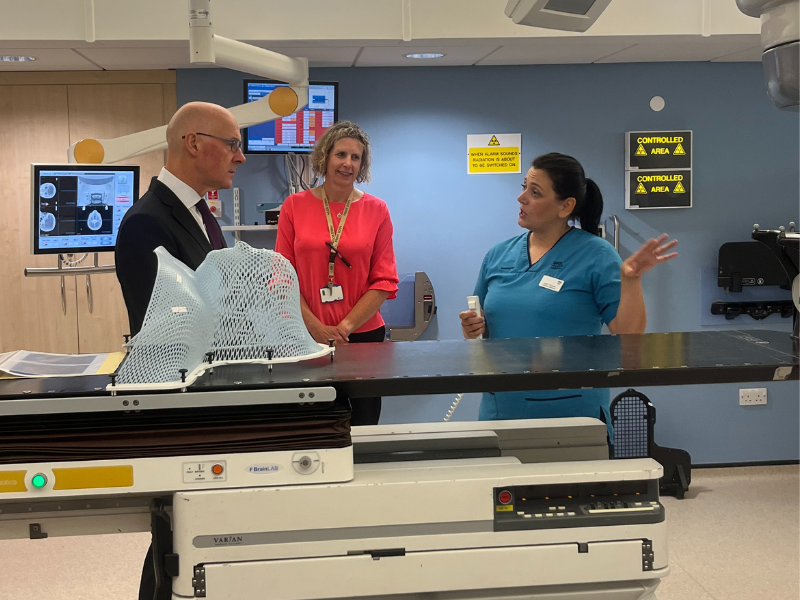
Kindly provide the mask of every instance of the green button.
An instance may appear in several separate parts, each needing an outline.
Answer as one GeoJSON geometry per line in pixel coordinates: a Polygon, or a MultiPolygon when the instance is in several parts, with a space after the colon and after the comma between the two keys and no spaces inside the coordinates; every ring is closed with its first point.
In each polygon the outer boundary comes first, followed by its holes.
{"type": "Polygon", "coordinates": [[[45,475],[41,474],[36,474],[32,479],[32,484],[35,488],[39,489],[44,487],[47,483],[47,479],[45,475]]]}

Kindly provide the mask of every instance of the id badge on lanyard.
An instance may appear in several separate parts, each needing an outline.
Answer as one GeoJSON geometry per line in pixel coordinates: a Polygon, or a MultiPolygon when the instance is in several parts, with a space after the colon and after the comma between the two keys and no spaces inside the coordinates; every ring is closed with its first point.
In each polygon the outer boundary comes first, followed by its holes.
{"type": "Polygon", "coordinates": [[[328,303],[344,300],[342,286],[334,283],[335,267],[335,262],[338,246],[355,192],[355,190],[351,193],[346,202],[339,225],[337,230],[334,230],[329,201],[323,187],[321,191],[326,218],[331,239],[330,245],[331,249],[328,262],[328,284],[320,289],[321,303],[328,303]]]}
{"type": "Polygon", "coordinates": [[[341,285],[332,284],[332,285],[325,286],[320,289],[321,303],[327,303],[341,301],[344,299],[341,285]]]}

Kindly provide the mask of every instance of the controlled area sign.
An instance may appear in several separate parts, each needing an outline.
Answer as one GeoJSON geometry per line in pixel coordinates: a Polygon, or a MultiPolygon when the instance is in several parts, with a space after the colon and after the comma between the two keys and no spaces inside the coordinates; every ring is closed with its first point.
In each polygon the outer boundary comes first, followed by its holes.
{"type": "Polygon", "coordinates": [[[629,171],[626,184],[626,208],[631,209],[662,208],[687,208],[692,206],[691,199],[691,169],[683,170],[663,170],[629,171]]]}
{"type": "Polygon", "coordinates": [[[467,135],[468,165],[468,174],[488,174],[521,173],[520,155],[521,139],[521,134],[478,134],[476,135],[467,135]]]}
{"type": "Polygon", "coordinates": [[[647,169],[688,169],[692,167],[692,131],[662,131],[660,132],[628,132],[626,140],[626,170],[647,169]]]}

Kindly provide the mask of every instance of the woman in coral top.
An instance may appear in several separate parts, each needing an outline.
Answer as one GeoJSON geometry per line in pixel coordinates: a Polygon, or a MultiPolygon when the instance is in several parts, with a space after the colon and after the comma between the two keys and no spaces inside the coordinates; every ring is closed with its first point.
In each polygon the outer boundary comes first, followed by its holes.
{"type": "MultiPolygon", "coordinates": [[[[393,228],[387,206],[382,200],[355,188],[355,183],[369,182],[371,157],[369,139],[356,123],[342,121],[331,126],[316,144],[311,158],[314,171],[326,178],[321,186],[288,196],[281,209],[275,250],[288,259],[297,271],[301,295],[301,307],[306,327],[317,342],[326,343],[332,339],[335,345],[366,342],[381,342],[385,340],[385,326],[379,310],[384,301],[395,297],[399,282],[392,243],[393,228]]],[[[352,425],[377,424],[380,412],[380,398],[351,399],[353,408],[352,425]]]]}

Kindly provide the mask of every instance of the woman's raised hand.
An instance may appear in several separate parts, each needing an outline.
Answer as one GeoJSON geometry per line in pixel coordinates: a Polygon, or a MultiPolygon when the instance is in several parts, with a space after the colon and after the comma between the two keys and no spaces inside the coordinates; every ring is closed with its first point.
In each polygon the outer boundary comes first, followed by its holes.
{"type": "Polygon", "coordinates": [[[663,243],[670,237],[665,233],[655,239],[650,239],[637,250],[634,254],[624,261],[621,267],[621,275],[625,277],[640,277],[648,271],[658,264],[674,259],[678,256],[677,252],[667,253],[679,243],[674,239],[666,243],[663,243]]]}

